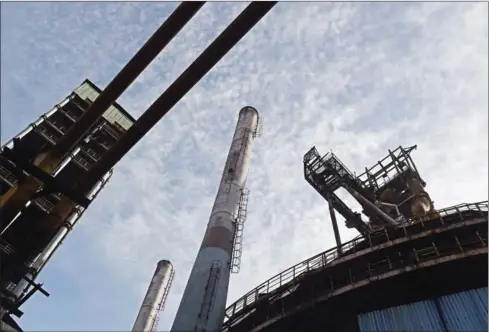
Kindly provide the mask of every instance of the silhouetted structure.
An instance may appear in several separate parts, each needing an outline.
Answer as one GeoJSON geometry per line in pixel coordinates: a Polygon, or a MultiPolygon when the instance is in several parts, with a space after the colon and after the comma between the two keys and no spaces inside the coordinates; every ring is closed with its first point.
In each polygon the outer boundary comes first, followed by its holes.
{"type": "MultiPolygon", "coordinates": [[[[42,192],[26,206],[11,224],[2,224],[0,239],[1,265],[1,276],[0,301],[2,314],[9,313],[18,316],[23,315],[19,308],[38,288],[47,295],[34,280],[83,213],[84,207],[76,205],[67,219],[55,224],[49,223],[46,217],[63,195],[58,192],[47,192],[42,192]],[[49,239],[43,242],[40,238],[49,239]]],[[[52,147],[80,117],[102,91],[91,82],[87,79],[65,99],[3,146],[0,155],[0,197],[6,194],[10,188],[21,184],[26,174],[18,165],[20,160],[29,163],[40,153],[52,147]]],[[[97,161],[101,159],[120,137],[136,122],[121,106],[115,103],[104,114],[84,137],[80,144],[71,152],[69,156],[54,173],[54,178],[61,182],[67,182],[72,179],[85,176],[87,172],[97,161]]],[[[111,169],[105,176],[98,180],[88,197],[90,203],[113,174],[111,169]]]]}
{"type": "Polygon", "coordinates": [[[344,332],[389,331],[453,331],[458,330],[487,331],[487,295],[488,273],[487,238],[488,202],[463,204],[436,211],[429,196],[424,189],[425,185],[410,156],[416,146],[389,151],[388,156],[357,177],[331,152],[321,157],[314,147],[304,157],[304,177],[329,204],[337,246],[304,261],[280,273],[251,291],[227,308],[223,331],[235,332],[280,331],[340,331],[344,332]],[[347,227],[355,228],[362,234],[348,243],[341,243],[335,211],[344,216],[347,227]],[[345,188],[362,206],[362,214],[351,209],[334,192],[339,188],[345,188]]]}

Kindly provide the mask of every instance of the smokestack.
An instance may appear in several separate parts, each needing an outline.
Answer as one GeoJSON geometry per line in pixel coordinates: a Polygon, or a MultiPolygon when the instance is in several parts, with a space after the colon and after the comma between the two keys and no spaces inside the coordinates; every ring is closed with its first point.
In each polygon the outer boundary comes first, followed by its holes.
{"type": "Polygon", "coordinates": [[[156,269],[144,299],[132,330],[134,332],[144,332],[155,331],[158,321],[157,316],[159,311],[163,309],[166,298],[169,292],[174,275],[174,269],[170,261],[166,260],[158,262],[156,269]]]}
{"type": "Polygon", "coordinates": [[[212,209],[206,232],[192,270],[173,324],[171,331],[175,332],[188,331],[220,331],[223,323],[230,275],[233,244],[237,228],[238,214],[251,159],[252,144],[258,128],[258,111],[252,107],[245,107],[239,112],[239,117],[214,205],[212,209]]]}

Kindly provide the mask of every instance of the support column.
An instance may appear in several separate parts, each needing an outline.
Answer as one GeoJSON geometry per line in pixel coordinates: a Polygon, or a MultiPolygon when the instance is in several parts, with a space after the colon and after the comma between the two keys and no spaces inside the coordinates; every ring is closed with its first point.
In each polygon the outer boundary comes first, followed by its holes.
{"type": "Polygon", "coordinates": [[[328,196],[328,203],[330,214],[330,216],[333,227],[334,234],[338,252],[338,255],[341,255],[342,253],[340,233],[339,232],[337,221],[333,204],[331,199],[329,195],[328,196]]]}

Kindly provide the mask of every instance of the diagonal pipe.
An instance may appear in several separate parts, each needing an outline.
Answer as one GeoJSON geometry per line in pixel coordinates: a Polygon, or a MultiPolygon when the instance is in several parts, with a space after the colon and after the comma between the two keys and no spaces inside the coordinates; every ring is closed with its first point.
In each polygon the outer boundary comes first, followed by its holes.
{"type": "MultiPolygon", "coordinates": [[[[128,131],[107,153],[103,158],[88,171],[86,175],[74,183],[73,188],[85,193],[92,189],[98,178],[102,177],[109,170],[181,99],[197,82],[255,26],[273,7],[278,2],[252,2],[208,47],[145,112],[128,131]]],[[[48,216],[39,221],[43,224],[43,234],[37,234],[36,241],[25,243],[22,254],[13,262],[14,267],[19,265],[27,257],[38,254],[49,242],[55,235],[71,212],[75,205],[69,198],[63,197],[54,207],[48,216]]]]}
{"type": "MultiPolygon", "coordinates": [[[[38,155],[33,163],[50,175],[62,161],[64,156],[75,146],[80,142],[84,135],[96,122],[101,116],[145,69],[191,19],[206,2],[183,2],[176,9],[107,86],[89,108],[63,137],[57,143],[49,152],[38,155]]],[[[25,206],[42,184],[40,180],[30,176],[22,184],[12,187],[0,200],[0,230],[13,219],[25,206]]]]}
{"type": "MultiPolygon", "coordinates": [[[[266,14],[270,11],[277,2],[252,2],[239,15],[202,53],[163,93],[141,116],[136,122],[128,131],[97,164],[89,170],[86,177],[80,180],[94,180],[99,178],[105,174],[109,170],[145,135],[170,111],[172,107],[222,59],[266,14]]],[[[87,182],[86,187],[79,188],[85,191],[94,184],[87,182]]]]}

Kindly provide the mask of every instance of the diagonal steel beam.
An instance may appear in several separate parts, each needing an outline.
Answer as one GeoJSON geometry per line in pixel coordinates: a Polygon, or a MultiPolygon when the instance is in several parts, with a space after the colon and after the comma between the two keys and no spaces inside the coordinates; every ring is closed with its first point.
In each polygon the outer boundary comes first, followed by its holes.
{"type": "MultiPolygon", "coordinates": [[[[49,152],[38,155],[33,164],[50,175],[62,161],[64,156],[79,143],[84,136],[102,115],[157,56],[191,19],[206,2],[183,2],[177,8],[108,85],[89,108],[63,137],[57,143],[49,152]]],[[[43,183],[40,179],[30,176],[21,184],[13,187],[4,195],[0,199],[0,231],[4,229],[24,207],[43,183]]]]}
{"type": "MultiPolygon", "coordinates": [[[[145,112],[120,140],[114,145],[100,161],[91,168],[83,178],[75,180],[72,189],[84,193],[90,191],[98,179],[106,173],[185,95],[192,87],[254,27],[273,7],[278,2],[252,2],[208,47],[145,112]]],[[[8,265],[17,267],[27,257],[34,255],[43,249],[55,235],[76,204],[64,196],[55,206],[48,216],[39,221],[42,225],[44,231],[36,235],[36,241],[32,241],[22,244],[22,254],[8,265]]],[[[5,234],[7,239],[9,235],[5,234]]]]}

